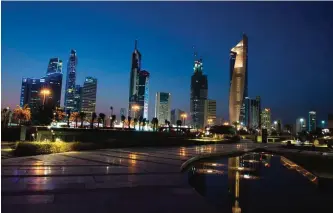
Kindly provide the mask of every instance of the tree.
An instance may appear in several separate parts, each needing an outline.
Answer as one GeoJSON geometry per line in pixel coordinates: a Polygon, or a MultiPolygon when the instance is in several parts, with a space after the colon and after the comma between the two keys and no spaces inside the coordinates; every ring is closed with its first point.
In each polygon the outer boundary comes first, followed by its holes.
{"type": "Polygon", "coordinates": [[[97,114],[94,112],[93,111],[91,118],[90,128],[93,129],[93,125],[94,121],[97,117],[97,114]]]}
{"type": "Polygon", "coordinates": [[[71,112],[69,109],[67,112],[67,126],[69,129],[70,125],[70,120],[71,112]]]}
{"type": "MultiPolygon", "coordinates": [[[[105,119],[106,115],[103,113],[99,113],[99,118],[102,122],[104,128],[105,125],[105,119]]],[[[99,123],[98,126],[99,128],[99,123]]]]}
{"type": "Polygon", "coordinates": [[[134,129],[135,129],[137,122],[138,124],[138,119],[136,118],[134,118],[134,129]]]}
{"type": "Polygon", "coordinates": [[[66,114],[62,109],[58,108],[56,108],[55,113],[56,113],[55,118],[56,121],[60,121],[63,120],[66,115],[66,114]]]}
{"type": "Polygon", "coordinates": [[[110,106],[111,114],[111,118],[113,114],[113,106],[110,106]]]}
{"type": "Polygon", "coordinates": [[[116,115],[112,115],[111,118],[111,126],[114,127],[114,124],[116,119],[116,115]]]}
{"type": "Polygon", "coordinates": [[[9,120],[9,119],[11,112],[9,108],[10,107],[7,107],[3,109],[1,115],[2,113],[2,124],[4,128],[6,128],[8,124],[9,120]]]}
{"type": "Polygon", "coordinates": [[[154,117],[151,122],[151,123],[153,126],[154,131],[158,130],[157,129],[158,123],[158,119],[155,117],[154,117]]]}
{"type": "Polygon", "coordinates": [[[142,131],[146,125],[147,120],[145,119],[147,118],[143,118],[142,123],[142,131]]]}
{"type": "Polygon", "coordinates": [[[130,130],[131,119],[132,119],[129,115],[127,121],[128,119],[128,127],[130,130]]]}
{"type": "Polygon", "coordinates": [[[179,127],[182,125],[182,121],[181,120],[177,120],[176,123],[177,127],[177,131],[179,131],[179,127]]]}
{"type": "Polygon", "coordinates": [[[80,112],[79,115],[81,123],[81,128],[83,128],[83,123],[86,117],[86,113],[84,112],[80,112]]]}
{"type": "Polygon", "coordinates": [[[139,117],[139,129],[140,131],[140,126],[143,120],[143,116],[141,114],[139,117]]]}
{"type": "Polygon", "coordinates": [[[14,109],[13,116],[15,120],[18,120],[20,127],[22,123],[20,122],[24,122],[25,123],[31,120],[31,112],[29,106],[26,104],[25,104],[22,109],[20,106],[16,106],[18,107],[14,109]]]}
{"type": "MultiPolygon", "coordinates": [[[[79,119],[81,118],[81,113],[76,112],[72,112],[74,113],[71,113],[70,117],[70,121],[75,121],[75,126],[77,129],[78,125],[77,124],[79,119]]],[[[81,124],[81,128],[83,125],[84,124],[81,124]]]]}
{"type": "Polygon", "coordinates": [[[123,129],[124,127],[124,125],[126,117],[123,115],[121,115],[121,121],[123,125],[123,129]]]}

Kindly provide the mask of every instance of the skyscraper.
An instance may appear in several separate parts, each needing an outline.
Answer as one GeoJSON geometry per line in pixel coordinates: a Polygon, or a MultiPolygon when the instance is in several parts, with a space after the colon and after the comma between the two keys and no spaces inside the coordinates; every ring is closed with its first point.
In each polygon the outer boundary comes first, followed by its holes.
{"type": "Polygon", "coordinates": [[[230,123],[237,122],[242,122],[244,118],[245,105],[244,101],[246,96],[248,98],[248,74],[247,67],[248,55],[247,57],[248,49],[248,40],[247,36],[243,33],[243,38],[236,46],[231,49],[230,56],[230,74],[229,107],[229,117],[230,123]]]}
{"type": "Polygon", "coordinates": [[[65,93],[64,106],[66,111],[68,110],[73,111],[75,106],[74,98],[75,94],[76,76],[76,71],[78,62],[76,50],[72,50],[71,51],[67,66],[67,73],[66,82],[65,93]]]}
{"type": "Polygon", "coordinates": [[[172,110],[171,111],[171,124],[176,125],[177,120],[181,120],[182,122],[183,118],[180,116],[185,113],[185,112],[179,109],[174,109],[172,110]]]}
{"type": "Polygon", "coordinates": [[[296,121],[296,125],[294,126],[296,126],[295,131],[296,129],[296,133],[298,133],[306,130],[306,119],[305,119],[301,117],[302,118],[298,118],[296,121]]]}
{"type": "Polygon", "coordinates": [[[261,125],[263,129],[267,129],[269,132],[271,128],[271,110],[269,108],[265,108],[261,113],[261,120],[262,124],[261,125]]]}
{"type": "Polygon", "coordinates": [[[150,75],[148,71],[143,70],[139,72],[138,78],[137,93],[138,93],[137,98],[137,103],[139,106],[139,112],[137,115],[137,117],[142,116],[147,119],[148,119],[148,112],[149,94],[149,77],[150,75]]]}
{"type": "Polygon", "coordinates": [[[190,112],[192,120],[192,125],[196,128],[203,128],[205,123],[205,117],[204,113],[205,109],[205,100],[207,100],[208,92],[208,84],[207,75],[203,75],[203,63],[201,59],[199,60],[195,60],[194,63],[194,72],[191,78],[191,89],[190,108],[190,112]]]}
{"type": "Polygon", "coordinates": [[[255,129],[260,128],[260,119],[261,121],[260,114],[261,109],[260,105],[261,105],[259,96],[257,96],[256,99],[251,99],[247,97],[244,100],[244,118],[241,124],[242,124],[248,128],[255,129]]]}
{"type": "Polygon", "coordinates": [[[308,131],[311,132],[316,130],[316,113],[315,111],[311,111],[309,112],[308,125],[308,131]]]}
{"type": "Polygon", "coordinates": [[[62,60],[61,60],[58,58],[51,58],[49,61],[49,62],[46,74],[49,75],[55,73],[62,73],[62,60]]]}
{"type": "MultiPolygon", "coordinates": [[[[22,80],[21,89],[20,102],[20,106],[22,107],[26,104],[28,104],[32,112],[33,113],[38,111],[40,106],[43,105],[44,100],[41,94],[40,93],[41,89],[44,85],[45,81],[44,79],[28,78],[23,78],[22,80]]],[[[45,100],[46,104],[48,102],[47,97],[45,100]]]]}
{"type": "Polygon", "coordinates": [[[82,103],[81,105],[82,111],[86,113],[88,117],[91,116],[92,113],[95,112],[96,103],[97,85],[97,79],[92,77],[86,77],[85,81],[83,85],[82,92],[82,103]]]}
{"type": "Polygon", "coordinates": [[[81,111],[82,97],[83,87],[79,85],[76,85],[75,88],[74,101],[74,105],[73,112],[79,112],[81,111]]]}
{"type": "Polygon", "coordinates": [[[169,93],[162,92],[158,92],[156,93],[155,106],[155,118],[156,116],[160,124],[164,124],[165,122],[165,120],[170,121],[171,119],[171,94],[169,93]]]}
{"type": "Polygon", "coordinates": [[[134,116],[134,114],[132,108],[133,106],[138,104],[138,91],[139,77],[139,73],[141,69],[141,54],[137,48],[137,40],[135,40],[135,46],[134,50],[132,54],[132,62],[130,76],[129,98],[129,106],[128,111],[129,111],[128,115],[132,117],[134,116]]]}
{"type": "Polygon", "coordinates": [[[204,126],[210,125],[209,126],[215,125],[216,119],[216,100],[206,100],[205,103],[205,124],[204,126]]]}
{"type": "Polygon", "coordinates": [[[60,107],[61,96],[62,86],[62,80],[63,76],[62,71],[62,62],[63,61],[58,58],[51,58],[48,65],[46,75],[44,78],[45,79],[45,83],[44,87],[50,90],[50,94],[48,97],[48,105],[52,108],[60,107]]]}

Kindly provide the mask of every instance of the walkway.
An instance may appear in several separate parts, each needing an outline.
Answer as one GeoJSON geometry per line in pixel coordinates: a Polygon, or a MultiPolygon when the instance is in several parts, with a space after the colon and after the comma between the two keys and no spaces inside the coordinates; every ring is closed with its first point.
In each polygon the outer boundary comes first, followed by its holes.
{"type": "MultiPolygon", "coordinates": [[[[208,204],[188,185],[187,174],[179,172],[182,164],[193,157],[215,154],[222,154],[239,151],[248,151],[265,145],[243,141],[239,144],[225,144],[184,147],[167,147],[153,148],[149,147],[98,150],[94,151],[76,152],[6,159],[2,159],[2,212],[9,212],[97,212],[144,212],[215,212],[214,208],[208,204]]],[[[268,145],[273,148],[277,145],[268,145]]]]}

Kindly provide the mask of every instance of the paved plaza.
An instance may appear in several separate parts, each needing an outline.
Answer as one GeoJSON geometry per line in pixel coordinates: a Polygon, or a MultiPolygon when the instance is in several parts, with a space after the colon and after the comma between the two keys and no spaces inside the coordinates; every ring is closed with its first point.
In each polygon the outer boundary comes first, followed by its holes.
{"type": "Polygon", "coordinates": [[[84,212],[131,212],[135,211],[140,212],[215,212],[215,209],[189,186],[187,172],[181,172],[181,167],[189,160],[207,156],[224,154],[243,151],[248,151],[261,147],[280,149],[275,145],[256,144],[247,141],[235,144],[220,144],[186,147],[162,147],[156,148],[148,147],[98,150],[94,151],[76,152],[5,159],[2,159],[2,212],[71,212],[75,211],[84,212]]]}

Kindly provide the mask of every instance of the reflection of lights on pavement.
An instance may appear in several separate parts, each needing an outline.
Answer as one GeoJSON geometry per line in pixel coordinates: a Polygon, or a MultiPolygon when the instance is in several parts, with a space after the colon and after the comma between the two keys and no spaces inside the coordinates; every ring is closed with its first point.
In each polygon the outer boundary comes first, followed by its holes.
{"type": "Polygon", "coordinates": [[[216,166],[218,164],[214,163],[213,162],[212,166],[216,166]]]}
{"type": "Polygon", "coordinates": [[[246,174],[245,174],[242,176],[246,179],[249,179],[250,177],[250,175],[246,174]]]}
{"type": "Polygon", "coordinates": [[[213,173],[213,170],[207,170],[207,173],[213,173]]]}

